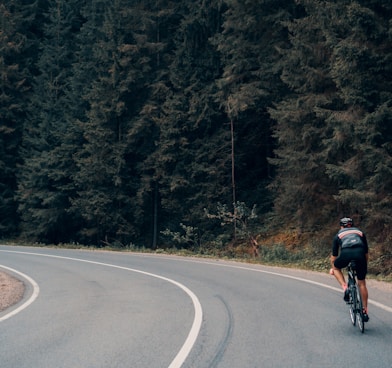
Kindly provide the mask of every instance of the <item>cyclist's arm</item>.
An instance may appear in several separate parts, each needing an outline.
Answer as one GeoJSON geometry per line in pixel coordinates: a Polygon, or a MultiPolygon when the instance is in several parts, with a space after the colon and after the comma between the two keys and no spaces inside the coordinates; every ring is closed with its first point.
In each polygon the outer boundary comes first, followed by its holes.
{"type": "Polygon", "coordinates": [[[338,255],[339,249],[339,239],[337,235],[336,235],[333,240],[332,250],[332,254],[330,259],[331,261],[331,265],[334,269],[335,268],[334,263],[338,255]]]}
{"type": "Polygon", "coordinates": [[[334,258],[336,259],[339,253],[340,241],[340,240],[337,235],[336,235],[333,240],[332,251],[332,256],[336,257],[334,258]]]}
{"type": "Polygon", "coordinates": [[[369,257],[368,253],[369,249],[368,248],[368,244],[367,239],[365,234],[364,233],[362,239],[363,243],[365,252],[366,261],[368,264],[369,257]]]}
{"type": "Polygon", "coordinates": [[[365,251],[366,255],[368,252],[368,244],[367,239],[365,234],[363,234],[362,239],[363,244],[365,251]]]}

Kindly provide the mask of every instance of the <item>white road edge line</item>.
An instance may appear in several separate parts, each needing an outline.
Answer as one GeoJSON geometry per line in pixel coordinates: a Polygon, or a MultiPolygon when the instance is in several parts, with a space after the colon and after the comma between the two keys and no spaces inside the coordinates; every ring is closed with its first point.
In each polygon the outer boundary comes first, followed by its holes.
{"type": "MultiPolygon", "coordinates": [[[[203,311],[199,300],[195,294],[188,288],[184,285],[172,279],[155,274],[139,270],[111,264],[92,261],[76,258],[61,256],[39,253],[28,252],[12,251],[0,250],[0,252],[4,252],[22,254],[54,258],[69,260],[109,267],[125,270],[142,274],[169,282],[183,290],[191,299],[194,307],[194,320],[190,331],[183,345],[172,362],[170,364],[168,368],[180,368],[188,356],[195,343],[200,331],[203,317],[203,311]]],[[[13,315],[20,311],[16,310],[10,313],[13,315]]],[[[32,279],[27,277],[31,281],[36,284],[32,279]]],[[[7,318],[11,317],[10,314],[7,318]]],[[[20,275],[24,275],[18,272],[20,275]]],[[[32,300],[30,304],[35,300],[32,300]]]]}
{"type": "Polygon", "coordinates": [[[14,273],[20,276],[26,280],[32,285],[33,289],[32,295],[31,295],[29,299],[17,308],[6,314],[2,317],[0,318],[0,322],[1,322],[15,315],[20,312],[26,308],[34,302],[38,296],[40,291],[39,286],[32,278],[25,274],[21,272],[6,266],[0,264],[0,268],[5,269],[14,273]]]}
{"type": "MultiPolygon", "coordinates": [[[[194,262],[207,264],[215,266],[233,268],[262,273],[273,275],[286,278],[295,280],[315,285],[333,290],[338,292],[342,292],[342,289],[318,282],[302,278],[281,273],[264,270],[261,270],[253,268],[241,266],[232,265],[224,264],[220,264],[209,262],[204,262],[192,260],[189,260],[189,262],[194,262]]],[[[392,313],[392,308],[386,305],[370,299],[369,298],[368,303],[373,305],[388,312],[392,313]]]]}

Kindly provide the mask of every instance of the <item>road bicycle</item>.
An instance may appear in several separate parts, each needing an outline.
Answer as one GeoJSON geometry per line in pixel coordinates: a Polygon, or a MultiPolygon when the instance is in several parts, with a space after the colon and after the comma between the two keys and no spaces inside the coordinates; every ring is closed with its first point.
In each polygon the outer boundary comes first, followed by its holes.
{"type": "Polygon", "coordinates": [[[357,278],[355,261],[351,261],[347,267],[348,279],[348,288],[349,300],[346,302],[349,306],[349,310],[351,321],[354,326],[357,324],[361,332],[364,333],[365,329],[365,324],[363,307],[362,298],[359,287],[357,283],[357,278]]]}

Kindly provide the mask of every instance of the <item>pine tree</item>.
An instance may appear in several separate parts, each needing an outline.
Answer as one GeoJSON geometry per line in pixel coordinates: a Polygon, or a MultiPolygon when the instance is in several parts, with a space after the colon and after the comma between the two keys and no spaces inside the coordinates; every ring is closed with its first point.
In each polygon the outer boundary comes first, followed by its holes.
{"type": "Polygon", "coordinates": [[[330,146],[329,155],[335,159],[328,165],[328,173],[337,185],[338,193],[335,197],[341,211],[350,214],[358,213],[380,238],[383,242],[388,235],[385,227],[391,220],[390,212],[392,184],[390,175],[392,167],[390,140],[392,131],[391,126],[392,87],[390,79],[391,71],[391,44],[389,20],[392,14],[392,5],[386,1],[379,2],[376,6],[371,0],[360,2],[347,2],[341,15],[344,19],[344,26],[341,26],[339,35],[332,27],[328,28],[328,39],[333,49],[331,64],[331,75],[338,89],[341,100],[340,109],[327,114],[331,134],[328,142],[330,146]]]}
{"type": "Polygon", "coordinates": [[[229,171],[228,167],[230,151],[228,150],[229,138],[221,123],[221,114],[213,96],[216,90],[215,81],[220,72],[219,58],[214,47],[208,40],[220,29],[220,6],[216,1],[187,4],[182,9],[183,18],[177,32],[174,45],[174,57],[170,65],[169,79],[165,86],[167,91],[160,113],[155,119],[159,134],[155,150],[146,161],[151,171],[159,192],[160,206],[160,229],[178,230],[182,221],[196,228],[205,220],[204,207],[226,197],[229,190],[229,171]]]}
{"type": "Polygon", "coordinates": [[[158,240],[159,222],[162,221],[160,201],[160,186],[159,182],[161,173],[157,167],[158,161],[156,151],[159,151],[161,144],[159,139],[160,131],[159,122],[164,114],[164,103],[171,93],[170,69],[173,57],[174,40],[178,31],[179,24],[183,16],[183,5],[175,1],[145,1],[136,8],[139,21],[134,26],[135,41],[139,43],[136,47],[141,51],[140,58],[145,66],[149,68],[147,72],[143,72],[143,84],[138,95],[143,96],[143,100],[140,104],[140,109],[136,109],[127,134],[128,150],[127,148],[128,164],[134,167],[140,180],[135,186],[137,193],[133,201],[134,205],[134,224],[138,227],[140,234],[139,241],[148,246],[157,247],[158,240]]]}
{"type": "Polygon", "coordinates": [[[49,7],[40,9],[44,19],[42,26],[42,37],[40,41],[40,55],[36,65],[37,71],[33,86],[33,95],[28,106],[29,118],[25,123],[24,146],[23,154],[24,164],[19,176],[19,208],[23,221],[22,231],[25,236],[44,242],[55,243],[69,241],[69,236],[72,232],[72,219],[67,212],[70,205],[69,200],[73,190],[71,185],[72,169],[72,148],[66,146],[65,141],[67,136],[68,124],[66,119],[70,105],[68,97],[69,80],[74,51],[74,36],[78,29],[74,29],[78,15],[78,2],[58,0],[50,3],[49,7]]]}
{"type": "Polygon", "coordinates": [[[276,157],[271,160],[277,167],[277,175],[272,187],[277,190],[274,206],[276,214],[280,224],[283,220],[288,224],[298,227],[299,231],[317,228],[324,218],[330,215],[334,208],[333,195],[334,191],[326,172],[326,163],[325,158],[327,126],[322,111],[337,104],[336,88],[329,72],[329,61],[331,57],[331,51],[325,41],[324,26],[332,23],[336,26],[339,21],[336,17],[334,6],[327,2],[319,1],[299,1],[295,14],[296,18],[285,23],[289,30],[291,47],[280,50],[282,55],[282,79],[288,87],[288,92],[283,100],[270,110],[271,115],[276,121],[274,132],[277,142],[277,148],[274,152],[276,157]]]}
{"type": "Polygon", "coordinates": [[[150,71],[150,63],[146,50],[149,46],[143,34],[139,34],[134,30],[141,26],[138,7],[131,1],[117,0],[111,3],[96,2],[91,13],[86,13],[87,21],[80,36],[81,43],[89,40],[92,47],[92,55],[86,55],[82,61],[88,67],[84,67],[85,77],[91,83],[85,88],[83,99],[88,105],[85,121],[80,122],[85,142],[75,155],[78,171],[74,178],[78,193],[72,200],[72,212],[81,214],[83,221],[80,237],[86,242],[101,245],[115,242],[123,246],[139,236],[134,217],[136,213],[134,199],[138,177],[135,166],[138,161],[138,152],[130,145],[129,132],[132,120],[142,106],[144,78],[150,71]],[[91,40],[91,30],[96,29],[91,40]],[[101,18],[102,24],[98,22],[101,18]]]}
{"type": "Polygon", "coordinates": [[[283,23],[291,18],[294,4],[286,1],[240,1],[234,0],[226,2],[228,8],[224,14],[223,31],[214,39],[221,56],[223,71],[223,75],[218,81],[218,88],[217,99],[224,110],[228,124],[227,129],[231,128],[233,141],[232,150],[232,203],[246,200],[250,205],[256,204],[265,211],[270,208],[270,197],[266,189],[271,177],[271,170],[267,158],[272,155],[273,140],[271,134],[271,120],[266,109],[271,106],[273,102],[277,102],[285,92],[284,85],[281,81],[279,71],[281,67],[279,63],[281,55],[276,51],[287,46],[287,31],[283,23]]]}
{"type": "Polygon", "coordinates": [[[390,72],[390,40],[388,36],[388,18],[392,12],[388,2],[375,6],[372,1],[367,2],[307,1],[297,1],[300,16],[287,24],[290,34],[291,47],[287,50],[281,50],[285,66],[281,75],[291,92],[270,114],[277,120],[275,132],[278,142],[275,162],[278,168],[278,174],[274,184],[278,193],[275,203],[276,215],[289,221],[293,219],[298,227],[305,228],[321,223],[336,222],[336,218],[343,215],[354,215],[367,218],[366,223],[379,222],[379,230],[388,218],[384,205],[389,203],[389,190],[390,154],[387,142],[382,137],[389,139],[390,132],[381,121],[389,121],[390,87],[387,76],[390,72]],[[379,164],[377,157],[383,157],[383,164],[379,164]]]}
{"type": "Polygon", "coordinates": [[[14,235],[18,229],[17,203],[14,198],[17,187],[17,168],[20,163],[19,148],[21,140],[22,124],[25,117],[25,102],[28,95],[30,75],[25,63],[28,58],[28,51],[32,41],[28,37],[28,32],[34,13],[34,7],[27,2],[7,1],[9,2],[0,4],[0,22],[1,26],[0,37],[0,151],[0,237],[14,235]]]}

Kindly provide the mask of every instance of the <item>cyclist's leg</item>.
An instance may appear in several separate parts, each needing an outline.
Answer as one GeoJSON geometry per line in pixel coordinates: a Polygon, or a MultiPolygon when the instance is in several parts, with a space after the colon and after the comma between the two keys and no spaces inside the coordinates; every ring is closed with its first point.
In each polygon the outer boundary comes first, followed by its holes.
{"type": "Polygon", "coordinates": [[[365,279],[361,280],[358,279],[358,284],[362,298],[363,307],[367,313],[368,310],[368,292],[365,279]]]}
{"type": "Polygon", "coordinates": [[[344,252],[341,252],[341,253],[335,260],[333,264],[334,275],[338,282],[345,291],[347,289],[347,285],[345,279],[345,278],[341,270],[343,268],[347,267],[348,264],[350,260],[346,257],[344,252]]]}
{"type": "Polygon", "coordinates": [[[357,272],[358,286],[361,294],[363,307],[365,311],[366,315],[368,315],[368,291],[366,283],[367,265],[366,259],[364,254],[360,253],[358,257],[357,266],[357,272]]]}
{"type": "Polygon", "coordinates": [[[344,291],[347,287],[347,284],[345,280],[345,278],[340,268],[337,268],[335,265],[334,268],[334,275],[338,282],[341,286],[344,291]]]}
{"type": "Polygon", "coordinates": [[[361,294],[362,298],[363,306],[366,312],[368,311],[368,292],[366,283],[367,265],[367,264],[365,259],[360,259],[362,260],[358,262],[357,267],[357,274],[358,284],[361,294]]]}

